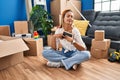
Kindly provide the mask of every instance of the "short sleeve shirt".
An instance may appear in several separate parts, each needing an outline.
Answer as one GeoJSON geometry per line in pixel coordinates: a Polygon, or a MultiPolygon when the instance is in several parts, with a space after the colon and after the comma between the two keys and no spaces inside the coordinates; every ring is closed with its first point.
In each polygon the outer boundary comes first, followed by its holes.
{"type": "MultiPolygon", "coordinates": [[[[57,44],[60,43],[64,49],[71,50],[69,51],[76,50],[75,46],[70,42],[63,38],[63,39],[58,38],[56,41],[57,44]]],[[[81,35],[79,31],[76,27],[73,27],[72,31],[73,37],[74,40],[86,49],[86,46],[81,37],[81,35]]],[[[59,34],[64,32],[64,29],[62,28],[58,28],[55,33],[55,34],[59,34]]]]}

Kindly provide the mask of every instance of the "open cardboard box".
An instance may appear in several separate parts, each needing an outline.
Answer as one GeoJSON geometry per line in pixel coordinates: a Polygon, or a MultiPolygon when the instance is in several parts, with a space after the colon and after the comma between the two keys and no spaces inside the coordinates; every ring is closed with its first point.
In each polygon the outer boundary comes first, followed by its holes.
{"type": "Polygon", "coordinates": [[[0,40],[3,40],[3,42],[0,42],[0,70],[4,69],[11,66],[16,64],[22,62],[24,58],[23,57],[23,51],[29,50],[29,49],[25,43],[21,38],[17,39],[11,37],[5,36],[0,35],[0,40]]]}

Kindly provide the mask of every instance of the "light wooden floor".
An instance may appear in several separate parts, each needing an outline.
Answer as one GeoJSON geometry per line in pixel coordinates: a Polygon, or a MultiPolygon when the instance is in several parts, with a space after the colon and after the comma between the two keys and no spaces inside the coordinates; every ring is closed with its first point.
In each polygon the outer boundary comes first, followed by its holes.
{"type": "Polygon", "coordinates": [[[4,70],[0,71],[0,80],[120,80],[120,63],[111,63],[106,60],[108,59],[93,59],[92,57],[92,59],[81,64],[79,67],[76,71],[72,70],[72,69],[67,71],[63,68],[50,68],[45,65],[46,61],[46,60],[41,57],[25,57],[24,62],[16,65],[12,67],[10,67],[4,70]]]}

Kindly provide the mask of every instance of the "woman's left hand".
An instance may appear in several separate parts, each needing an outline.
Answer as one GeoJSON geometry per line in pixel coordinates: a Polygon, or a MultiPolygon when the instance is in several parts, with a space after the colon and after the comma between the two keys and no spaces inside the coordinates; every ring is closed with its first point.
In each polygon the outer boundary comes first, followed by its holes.
{"type": "MultiPolygon", "coordinates": [[[[86,48],[85,48],[81,45],[76,42],[75,41],[74,46],[79,50],[86,50],[86,48]]],[[[64,39],[65,39],[70,42],[72,43],[73,41],[73,37],[65,36],[64,35],[64,39]]]]}

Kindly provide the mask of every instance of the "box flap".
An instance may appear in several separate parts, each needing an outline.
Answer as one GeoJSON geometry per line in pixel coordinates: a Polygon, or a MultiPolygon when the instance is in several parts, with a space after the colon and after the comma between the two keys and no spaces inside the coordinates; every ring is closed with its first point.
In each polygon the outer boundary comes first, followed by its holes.
{"type": "Polygon", "coordinates": [[[17,38],[8,36],[0,35],[0,40],[6,41],[8,40],[19,39],[17,38]]]}
{"type": "Polygon", "coordinates": [[[14,40],[9,40],[1,42],[0,45],[0,58],[3,57],[14,54],[20,52],[24,51],[29,50],[29,49],[25,43],[22,39],[12,39],[14,40]]]}

